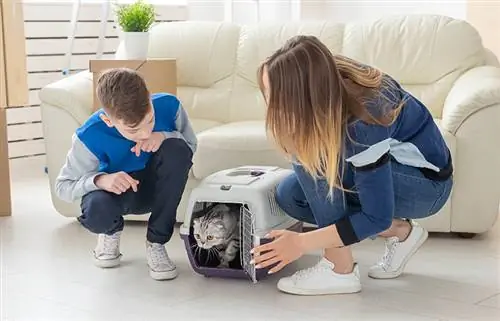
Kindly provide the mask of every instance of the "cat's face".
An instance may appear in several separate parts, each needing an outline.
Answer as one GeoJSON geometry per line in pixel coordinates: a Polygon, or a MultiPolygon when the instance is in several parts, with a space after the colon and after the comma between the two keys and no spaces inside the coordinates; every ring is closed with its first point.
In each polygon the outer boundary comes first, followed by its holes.
{"type": "Polygon", "coordinates": [[[226,242],[226,238],[229,232],[226,227],[223,219],[225,214],[229,213],[229,208],[224,205],[219,205],[214,208],[214,212],[209,215],[208,214],[202,217],[193,220],[193,234],[199,247],[205,249],[209,249],[215,246],[221,245],[226,242]]]}

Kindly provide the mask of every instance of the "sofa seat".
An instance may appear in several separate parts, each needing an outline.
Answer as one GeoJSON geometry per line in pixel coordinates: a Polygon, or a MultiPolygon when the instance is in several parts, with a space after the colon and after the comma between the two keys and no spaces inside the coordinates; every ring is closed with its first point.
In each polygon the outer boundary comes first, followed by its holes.
{"type": "Polygon", "coordinates": [[[229,168],[253,164],[264,165],[289,167],[289,164],[266,137],[264,121],[241,121],[226,124],[211,128],[198,134],[198,147],[197,152],[194,157],[193,173],[196,179],[200,180],[215,172],[229,168]]]}

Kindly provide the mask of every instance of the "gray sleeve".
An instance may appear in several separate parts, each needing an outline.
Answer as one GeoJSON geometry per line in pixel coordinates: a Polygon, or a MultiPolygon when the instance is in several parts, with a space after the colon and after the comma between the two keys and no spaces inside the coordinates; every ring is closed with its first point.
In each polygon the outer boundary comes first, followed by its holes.
{"type": "Polygon", "coordinates": [[[65,163],[61,169],[55,183],[55,187],[56,195],[61,199],[67,202],[73,202],[79,199],[86,194],[99,189],[95,184],[94,180],[97,175],[104,174],[98,172],[99,166],[99,162],[96,156],[89,151],[87,147],[83,144],[77,136],[73,135],[71,148],[67,155],[65,163]]]}
{"type": "Polygon", "coordinates": [[[173,132],[163,132],[166,138],[177,138],[184,139],[193,152],[196,152],[197,146],[197,138],[195,133],[192,127],[189,119],[187,114],[185,110],[181,104],[179,104],[179,109],[177,114],[175,123],[176,125],[177,131],[173,132]]]}

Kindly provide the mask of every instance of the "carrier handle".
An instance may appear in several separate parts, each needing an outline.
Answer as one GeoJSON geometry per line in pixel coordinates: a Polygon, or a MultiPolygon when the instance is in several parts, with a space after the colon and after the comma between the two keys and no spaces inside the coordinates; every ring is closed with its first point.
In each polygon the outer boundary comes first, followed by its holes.
{"type": "Polygon", "coordinates": [[[227,174],[227,176],[233,176],[231,177],[240,176],[247,176],[258,177],[266,173],[262,170],[250,169],[237,169],[227,174]]]}

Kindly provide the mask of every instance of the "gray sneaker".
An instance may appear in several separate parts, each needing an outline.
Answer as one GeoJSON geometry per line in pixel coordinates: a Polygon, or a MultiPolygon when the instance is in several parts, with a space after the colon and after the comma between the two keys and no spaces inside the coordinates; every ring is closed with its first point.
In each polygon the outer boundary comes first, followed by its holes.
{"type": "Polygon", "coordinates": [[[176,278],[178,274],[175,264],[171,261],[163,244],[153,243],[146,241],[147,260],[150,271],[150,275],[153,279],[158,280],[170,280],[176,278]]]}
{"type": "Polygon", "coordinates": [[[98,242],[96,247],[93,252],[94,256],[94,262],[96,266],[103,268],[111,268],[120,265],[120,262],[122,254],[120,252],[120,240],[121,232],[117,232],[111,235],[101,234],[98,235],[98,242]]]}

